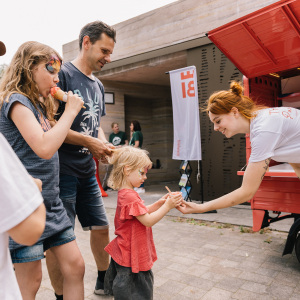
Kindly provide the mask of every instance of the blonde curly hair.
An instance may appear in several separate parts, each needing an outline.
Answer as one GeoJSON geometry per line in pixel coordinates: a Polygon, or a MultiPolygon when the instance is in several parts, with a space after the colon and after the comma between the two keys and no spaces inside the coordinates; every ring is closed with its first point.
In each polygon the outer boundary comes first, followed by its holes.
{"type": "Polygon", "coordinates": [[[112,156],[108,158],[109,163],[113,165],[113,168],[108,180],[108,185],[112,188],[117,190],[121,188],[125,184],[127,179],[124,171],[125,165],[130,173],[131,172],[137,169],[144,168],[151,169],[152,163],[148,155],[149,153],[145,150],[137,148],[130,146],[124,146],[120,148],[114,149],[112,156]]]}
{"type": "Polygon", "coordinates": [[[54,105],[54,100],[50,94],[44,104],[39,99],[40,94],[37,86],[33,79],[33,74],[32,72],[33,68],[44,62],[45,64],[50,60],[52,56],[55,56],[62,61],[61,57],[55,50],[48,46],[34,41],[30,41],[24,43],[19,47],[10,64],[6,70],[0,83],[0,110],[4,101],[9,101],[9,98],[12,94],[17,93],[21,94],[27,97],[38,111],[40,111],[39,107],[41,107],[44,113],[49,120],[53,120],[54,115],[53,111],[54,105]]]}

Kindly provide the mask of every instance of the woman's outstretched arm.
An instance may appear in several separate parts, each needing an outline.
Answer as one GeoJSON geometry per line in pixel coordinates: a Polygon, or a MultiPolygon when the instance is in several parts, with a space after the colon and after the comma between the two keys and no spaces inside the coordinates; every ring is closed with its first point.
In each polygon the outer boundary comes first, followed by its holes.
{"type": "Polygon", "coordinates": [[[203,213],[208,211],[220,209],[237,205],[251,200],[257,191],[260,185],[265,173],[269,167],[270,158],[263,161],[253,163],[249,163],[245,172],[243,180],[241,187],[235,190],[230,193],[218,198],[214,200],[208,201],[203,204],[198,204],[190,202],[185,202],[180,206],[176,208],[185,214],[192,213],[203,213]]]}

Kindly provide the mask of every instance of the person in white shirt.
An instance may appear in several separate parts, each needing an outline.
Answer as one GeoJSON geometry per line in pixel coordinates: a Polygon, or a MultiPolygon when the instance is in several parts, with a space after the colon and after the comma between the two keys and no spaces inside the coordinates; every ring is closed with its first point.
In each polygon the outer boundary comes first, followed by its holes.
{"type": "Polygon", "coordinates": [[[42,197],[40,191],[42,187],[42,183],[39,179],[35,179],[30,176],[2,134],[0,133],[0,204],[1,207],[0,212],[0,300],[17,300],[22,299],[21,295],[14,272],[10,254],[8,247],[9,236],[18,243],[25,245],[33,245],[39,238],[44,231],[46,215],[42,197]]]}
{"type": "Polygon", "coordinates": [[[223,134],[228,138],[240,133],[245,134],[250,134],[251,148],[251,153],[248,165],[244,175],[241,187],[221,197],[203,204],[198,204],[191,202],[186,202],[177,208],[184,214],[191,213],[201,213],[209,211],[233,206],[251,200],[258,189],[272,159],[278,162],[287,162],[292,166],[299,179],[300,177],[300,111],[294,108],[284,107],[279,107],[269,108],[257,105],[250,98],[243,95],[243,88],[238,82],[232,81],[229,91],[221,91],[213,93],[208,101],[206,110],[210,119],[214,125],[214,130],[223,134]]]}

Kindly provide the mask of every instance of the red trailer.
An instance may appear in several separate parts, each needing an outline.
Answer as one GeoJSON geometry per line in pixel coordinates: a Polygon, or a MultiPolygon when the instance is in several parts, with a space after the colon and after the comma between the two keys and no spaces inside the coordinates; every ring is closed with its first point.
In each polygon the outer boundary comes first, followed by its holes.
{"type": "MultiPolygon", "coordinates": [[[[244,82],[245,94],[257,102],[272,107],[284,106],[300,108],[300,0],[283,0],[208,32],[208,36],[221,51],[234,63],[244,76],[244,82]]],[[[290,229],[283,255],[293,252],[294,245],[298,260],[300,261],[300,182],[290,164],[271,161],[269,170],[267,171],[259,189],[251,201],[251,206],[253,214],[253,230],[257,231],[273,222],[288,218],[294,218],[294,222],[290,229]],[[270,217],[269,211],[276,213],[278,217],[270,217]]],[[[246,135],[246,158],[248,162],[251,150],[250,139],[246,135]]],[[[239,171],[237,175],[243,175],[243,171],[239,171]]]]}

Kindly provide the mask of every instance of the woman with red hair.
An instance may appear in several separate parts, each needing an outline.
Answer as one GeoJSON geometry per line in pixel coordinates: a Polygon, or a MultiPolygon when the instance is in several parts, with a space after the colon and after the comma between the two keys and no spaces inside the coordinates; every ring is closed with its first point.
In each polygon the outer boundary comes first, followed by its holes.
{"type": "Polygon", "coordinates": [[[232,81],[229,91],[221,91],[213,93],[208,100],[206,110],[209,117],[214,126],[214,130],[219,132],[229,138],[237,134],[249,134],[251,143],[251,153],[241,187],[221,197],[203,204],[197,204],[190,202],[185,202],[182,206],[178,208],[182,213],[201,213],[209,211],[233,206],[251,200],[258,189],[272,159],[278,162],[286,162],[290,164],[300,179],[300,111],[294,108],[282,107],[269,108],[262,106],[256,105],[252,99],[243,95],[243,88],[238,82],[232,81]]]}

